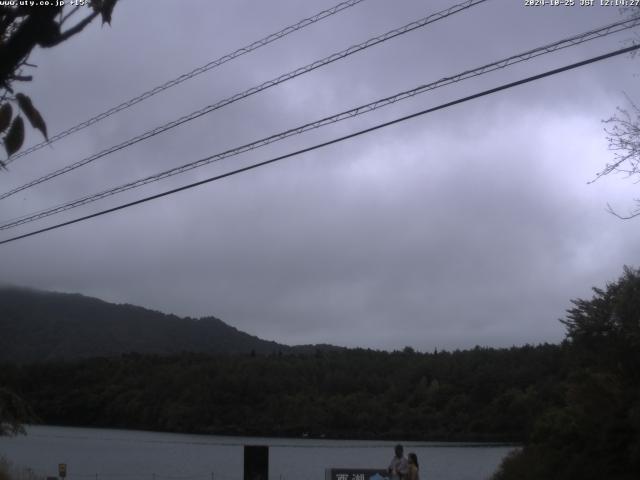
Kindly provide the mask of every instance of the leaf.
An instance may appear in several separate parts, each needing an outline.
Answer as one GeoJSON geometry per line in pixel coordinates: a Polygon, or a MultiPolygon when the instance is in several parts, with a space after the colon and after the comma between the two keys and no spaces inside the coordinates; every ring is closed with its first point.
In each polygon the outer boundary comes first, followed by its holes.
{"type": "Polygon", "coordinates": [[[24,139],[24,123],[21,117],[19,116],[14,119],[10,128],[4,140],[4,144],[6,152],[9,157],[20,149],[23,143],[24,139]]]}
{"type": "Polygon", "coordinates": [[[8,103],[4,103],[0,109],[0,133],[4,132],[10,124],[13,112],[12,106],[8,103]]]}
{"type": "Polygon", "coordinates": [[[111,19],[113,10],[118,0],[103,0],[101,3],[101,12],[103,24],[106,23],[111,24],[111,19]]]}
{"type": "Polygon", "coordinates": [[[32,102],[30,98],[23,94],[19,93],[15,95],[21,110],[22,110],[32,126],[34,128],[38,129],[44,136],[48,141],[47,129],[46,125],[41,115],[38,110],[34,107],[32,102]]]}
{"type": "Polygon", "coordinates": [[[95,12],[99,12],[102,8],[102,0],[91,0],[91,6],[95,12]]]}

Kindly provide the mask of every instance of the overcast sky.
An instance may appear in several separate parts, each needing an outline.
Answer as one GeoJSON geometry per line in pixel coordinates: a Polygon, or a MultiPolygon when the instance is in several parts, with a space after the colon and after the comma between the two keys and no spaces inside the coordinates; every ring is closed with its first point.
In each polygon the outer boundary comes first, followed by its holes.
{"type": "MultiPolygon", "coordinates": [[[[601,121],[626,104],[625,93],[640,101],[637,85],[640,63],[626,55],[469,102],[269,166],[122,211],[0,247],[0,282],[89,295],[191,317],[213,315],[245,332],[287,344],[321,343],[388,349],[410,345],[420,351],[561,341],[565,332],[558,321],[575,297],[591,297],[590,288],[617,279],[624,265],[640,266],[640,219],[623,222],[605,211],[608,202],[625,214],[640,194],[634,182],[615,175],[587,184],[611,158],[601,121]]],[[[283,130],[620,19],[616,7],[526,7],[523,0],[492,0],[229,106],[0,202],[0,220],[7,220],[240,145],[283,130]]],[[[110,28],[97,22],[62,46],[33,54],[35,82],[22,87],[41,111],[52,135],[146,90],[337,3],[333,0],[299,1],[120,0],[110,28]]],[[[454,4],[455,0],[366,0],[361,4],[169,90],[92,127],[16,161],[0,177],[2,192],[310,62],[454,4]]],[[[622,47],[633,34],[625,32],[434,91],[355,119],[303,135],[29,225],[0,233],[6,238],[279,155],[488,88],[622,47]]],[[[27,144],[39,142],[38,133],[30,131],[27,144]]]]}

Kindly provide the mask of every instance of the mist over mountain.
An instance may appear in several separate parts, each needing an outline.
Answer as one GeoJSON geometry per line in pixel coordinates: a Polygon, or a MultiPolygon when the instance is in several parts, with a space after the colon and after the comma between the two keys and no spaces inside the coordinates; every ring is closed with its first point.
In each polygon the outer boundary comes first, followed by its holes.
{"type": "Polygon", "coordinates": [[[285,353],[302,353],[334,348],[329,346],[303,346],[293,347],[261,339],[239,330],[212,316],[198,319],[180,317],[128,304],[114,304],[83,295],[42,291],[21,287],[1,286],[0,291],[0,361],[17,362],[21,363],[120,355],[133,352],[166,355],[184,352],[194,352],[214,354],[267,354],[280,352],[285,353]]]}

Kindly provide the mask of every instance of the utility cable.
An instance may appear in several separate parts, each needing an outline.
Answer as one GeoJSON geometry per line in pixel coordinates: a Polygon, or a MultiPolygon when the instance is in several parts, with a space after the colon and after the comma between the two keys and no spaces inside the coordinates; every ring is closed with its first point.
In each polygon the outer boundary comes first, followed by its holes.
{"type": "Polygon", "coordinates": [[[252,142],[238,147],[145,177],[140,179],[59,205],[18,217],[0,224],[0,230],[4,230],[37,220],[99,200],[215,162],[244,153],[299,134],[376,110],[425,92],[481,75],[569,47],[640,25],[640,17],[632,20],[627,20],[589,31],[524,52],[451,76],[406,91],[327,117],[252,142]]]}
{"type": "Polygon", "coordinates": [[[148,131],[140,135],[62,168],[0,195],[0,200],[4,199],[19,192],[69,172],[96,160],[145,140],[216,110],[292,79],[376,45],[443,19],[489,0],[468,0],[451,7],[375,37],[302,67],[296,69],[259,85],[193,112],[178,119],[148,131]]]}
{"type": "Polygon", "coordinates": [[[383,123],[340,137],[280,156],[183,186],[91,214],[7,239],[0,241],[0,245],[26,238],[103,215],[121,210],[212,182],[274,163],[350,139],[399,123],[430,113],[457,105],[475,99],[505,90],[590,64],[640,49],[640,44],[611,52],[559,68],[548,71],[471,95],[383,123]]]}
{"type": "Polygon", "coordinates": [[[20,158],[27,155],[70,135],[86,128],[117,113],[141,102],[163,91],[180,84],[203,73],[220,66],[243,55],[251,52],[304,28],[360,3],[366,0],[348,0],[300,21],[281,30],[214,60],[189,72],[168,81],[78,124],[53,136],[47,140],[37,144],[9,158],[4,164],[8,164],[20,158]]]}

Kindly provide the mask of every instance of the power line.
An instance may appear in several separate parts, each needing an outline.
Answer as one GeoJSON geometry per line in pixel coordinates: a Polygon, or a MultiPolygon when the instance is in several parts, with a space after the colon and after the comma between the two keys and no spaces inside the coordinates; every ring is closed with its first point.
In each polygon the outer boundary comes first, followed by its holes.
{"type": "Polygon", "coordinates": [[[96,160],[145,140],[235,102],[253,95],[346,57],[399,36],[443,19],[489,0],[468,0],[451,7],[375,37],[302,67],[296,69],[266,82],[184,116],[176,120],[155,128],[133,138],[36,179],[1,195],[0,200],[4,199],[26,189],[44,182],[83,166],[96,160]]]}
{"type": "Polygon", "coordinates": [[[127,208],[222,179],[312,151],[359,136],[430,113],[457,105],[478,98],[554,75],[583,66],[640,49],[640,44],[611,52],[582,61],[506,84],[449,102],[383,123],[337,138],[280,156],[199,181],[114,207],[68,221],[0,241],[0,245],[26,238],[39,234],[127,208]]]}
{"type": "Polygon", "coordinates": [[[9,158],[4,164],[8,164],[18,159],[92,125],[168,89],[237,58],[258,49],[295,32],[360,3],[366,0],[347,0],[312,16],[304,19],[293,25],[288,26],[283,29],[216,59],[187,73],[183,74],[103,112],[60,133],[9,158]]]}
{"type": "Polygon", "coordinates": [[[405,91],[346,111],[275,134],[265,138],[158,173],[94,194],[7,221],[0,225],[0,230],[5,230],[103,199],[163,179],[215,162],[253,150],[302,133],[344,120],[355,117],[432,90],[467,79],[478,76],[569,47],[625,30],[640,24],[640,18],[617,22],[520,53],[494,62],[405,91]]]}

